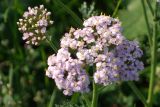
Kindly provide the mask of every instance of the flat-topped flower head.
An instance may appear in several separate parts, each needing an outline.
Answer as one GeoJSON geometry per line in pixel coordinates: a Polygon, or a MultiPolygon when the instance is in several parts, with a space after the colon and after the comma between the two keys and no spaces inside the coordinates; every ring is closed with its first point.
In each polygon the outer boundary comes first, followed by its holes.
{"type": "Polygon", "coordinates": [[[22,19],[19,19],[19,22],[17,22],[18,27],[19,31],[23,33],[23,35],[22,39],[26,41],[26,44],[29,44],[38,45],[40,41],[44,40],[46,37],[46,29],[49,25],[53,24],[53,21],[51,20],[50,19],[51,12],[48,12],[47,9],[45,9],[43,5],[40,5],[38,8],[37,6],[33,8],[29,7],[28,6],[28,11],[24,12],[23,17],[22,19]]]}
{"type": "Polygon", "coordinates": [[[48,58],[48,64],[49,66],[47,72],[46,70],[46,75],[54,79],[56,84],[59,89],[63,89],[64,95],[70,95],[74,92],[86,92],[90,89],[88,87],[89,85],[89,77],[86,72],[85,68],[89,66],[95,68],[95,72],[94,70],[91,76],[95,83],[104,85],[104,86],[122,81],[134,80],[138,80],[139,76],[139,71],[143,70],[143,64],[140,60],[143,53],[136,42],[127,40],[122,34],[122,29],[120,21],[118,19],[107,16],[102,15],[100,16],[92,16],[83,22],[84,27],[80,29],[71,28],[70,31],[63,36],[60,43],[61,48],[58,52],[56,56],[54,55],[48,58]],[[82,80],[77,79],[79,78],[83,78],[82,80]],[[83,84],[82,86],[78,84],[83,84]]]}

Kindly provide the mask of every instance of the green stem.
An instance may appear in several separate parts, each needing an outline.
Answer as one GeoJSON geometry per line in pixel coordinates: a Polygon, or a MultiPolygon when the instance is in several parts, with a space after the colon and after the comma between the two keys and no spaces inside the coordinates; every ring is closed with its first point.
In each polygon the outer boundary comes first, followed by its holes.
{"type": "Polygon", "coordinates": [[[156,56],[157,50],[157,25],[158,25],[157,21],[158,23],[157,18],[157,4],[158,6],[157,2],[156,2],[154,14],[154,21],[153,28],[153,32],[152,43],[153,41],[151,49],[152,50],[151,53],[151,69],[150,78],[149,85],[148,96],[148,100],[147,101],[149,106],[147,107],[152,107],[153,105],[153,91],[154,87],[155,75],[156,68],[157,58],[157,54],[156,56]]]}
{"type": "Polygon", "coordinates": [[[83,94],[82,93],[82,98],[83,98],[87,106],[88,107],[90,107],[91,103],[90,100],[89,100],[87,95],[83,94]]]}
{"type": "Polygon", "coordinates": [[[53,91],[52,95],[50,99],[50,101],[48,107],[55,107],[53,106],[56,96],[57,91],[56,87],[53,91]]]}
{"type": "Polygon", "coordinates": [[[114,11],[112,15],[112,17],[115,17],[118,11],[118,9],[122,1],[123,0],[119,0],[114,11]]]}
{"type": "Polygon", "coordinates": [[[147,103],[145,98],[140,91],[133,82],[128,82],[128,84],[133,91],[136,95],[142,102],[145,106],[146,107],[147,107],[147,103]]]}
{"type": "Polygon", "coordinates": [[[13,89],[13,73],[14,69],[13,71],[13,65],[11,63],[9,73],[9,95],[11,95],[12,97],[13,91],[12,93],[13,89]]]}
{"type": "Polygon", "coordinates": [[[46,39],[49,44],[54,51],[57,52],[58,50],[56,46],[50,41],[48,37],[46,39]]]}
{"type": "Polygon", "coordinates": [[[147,3],[152,15],[154,15],[154,11],[149,0],[146,0],[147,3]]]}
{"type": "MultiPolygon", "coordinates": [[[[53,107],[54,102],[55,100],[57,89],[54,89],[51,97],[50,100],[48,107],[53,107]]],[[[50,41],[48,37],[46,39],[49,44],[54,51],[57,52],[58,51],[56,46],[50,41]]]]}
{"type": "Polygon", "coordinates": [[[152,44],[151,35],[152,35],[149,23],[147,15],[147,13],[145,5],[144,0],[141,0],[142,5],[143,9],[144,16],[147,27],[148,35],[147,35],[148,37],[150,48],[152,44]]]}
{"type": "Polygon", "coordinates": [[[62,0],[52,0],[56,2],[54,3],[56,3],[63,8],[64,8],[64,12],[65,11],[72,16],[75,21],[76,21],[79,26],[82,26],[82,22],[83,23],[81,19],[69,8],[68,9],[68,5],[67,7],[63,2],[60,1],[62,0]]]}
{"type": "Polygon", "coordinates": [[[93,89],[92,98],[91,107],[97,107],[98,96],[97,87],[95,83],[94,82],[93,80],[93,89]]]}
{"type": "Polygon", "coordinates": [[[78,99],[80,95],[79,93],[75,93],[72,95],[71,102],[72,104],[76,104],[78,101],[78,99]]]}

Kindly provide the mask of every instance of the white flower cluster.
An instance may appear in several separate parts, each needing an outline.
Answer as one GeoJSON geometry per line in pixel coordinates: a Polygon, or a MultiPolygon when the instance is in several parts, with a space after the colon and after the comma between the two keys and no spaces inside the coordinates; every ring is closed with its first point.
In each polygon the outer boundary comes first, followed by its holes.
{"type": "Polygon", "coordinates": [[[19,22],[17,22],[18,27],[19,31],[21,31],[23,33],[23,37],[22,39],[26,41],[26,44],[29,44],[38,45],[38,43],[46,38],[46,29],[49,25],[53,24],[53,21],[51,20],[50,19],[51,12],[47,12],[47,8],[46,10],[43,5],[40,5],[40,7],[37,7],[37,6],[33,8],[29,7],[28,6],[28,11],[23,14],[23,19],[19,19],[19,22]]]}

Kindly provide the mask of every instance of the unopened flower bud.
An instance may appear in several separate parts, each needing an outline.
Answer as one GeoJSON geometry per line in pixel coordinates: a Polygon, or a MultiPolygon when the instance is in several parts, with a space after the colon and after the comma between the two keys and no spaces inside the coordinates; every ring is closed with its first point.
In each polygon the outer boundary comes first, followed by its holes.
{"type": "Polygon", "coordinates": [[[40,5],[40,7],[37,7],[37,6],[33,8],[29,7],[28,6],[28,11],[23,13],[23,19],[19,19],[19,22],[17,22],[18,28],[19,26],[18,30],[22,32],[23,34],[25,33],[29,34],[29,37],[23,37],[23,40],[26,40],[26,43],[29,44],[38,45],[40,41],[44,40],[46,35],[46,29],[49,25],[53,24],[53,21],[51,20],[50,19],[51,12],[47,12],[47,8],[46,10],[43,5],[40,5]]]}

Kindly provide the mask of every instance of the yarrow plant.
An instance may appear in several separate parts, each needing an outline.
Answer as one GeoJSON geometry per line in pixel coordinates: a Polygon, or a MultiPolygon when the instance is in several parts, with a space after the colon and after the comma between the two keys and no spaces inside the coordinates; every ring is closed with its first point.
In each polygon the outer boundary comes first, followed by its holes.
{"type": "Polygon", "coordinates": [[[28,11],[24,12],[23,17],[22,19],[19,19],[19,22],[17,22],[18,27],[19,31],[23,33],[23,37],[22,39],[26,41],[26,44],[38,45],[40,41],[44,40],[46,37],[46,29],[48,26],[53,24],[53,21],[51,20],[50,19],[51,12],[48,12],[47,9],[45,9],[43,5],[40,5],[38,8],[37,6],[33,8],[29,7],[28,6],[28,11]]]}
{"type": "MultiPolygon", "coordinates": [[[[58,54],[54,54],[48,57],[48,67],[46,71],[46,75],[54,80],[58,89],[63,90],[63,94],[70,96],[76,92],[84,93],[88,92],[93,89],[92,94],[92,98],[91,107],[96,107],[98,97],[97,90],[97,84],[104,86],[124,81],[135,81],[139,80],[139,72],[144,69],[143,62],[140,60],[143,54],[142,50],[139,48],[139,44],[135,41],[131,41],[124,37],[122,33],[122,28],[120,20],[109,16],[101,15],[99,16],[93,16],[85,20],[84,20],[82,29],[77,29],[71,28],[69,32],[64,35],[61,39],[60,44],[60,48],[58,52],[54,45],[47,39],[49,43],[53,49],[58,54]],[[94,87],[90,89],[91,86],[94,87]],[[93,83],[92,85],[89,83],[93,83]]],[[[38,45],[40,42],[46,38],[46,30],[49,25],[53,24],[53,22],[50,18],[51,13],[46,10],[43,5],[33,8],[29,7],[27,12],[23,13],[23,18],[17,22],[19,31],[23,33],[22,39],[26,41],[26,44],[38,45]]],[[[154,78],[156,70],[157,60],[157,42],[158,26],[159,18],[158,14],[159,0],[156,0],[154,9],[149,0],[146,1],[153,16],[153,30],[151,31],[146,12],[144,1],[142,0],[143,9],[148,30],[149,35],[148,36],[149,43],[151,50],[151,70],[149,86],[148,95],[147,101],[145,98],[134,84],[135,83],[129,82],[128,84],[133,90],[146,107],[153,107],[153,96],[154,78]]],[[[68,13],[79,22],[81,21],[68,7],[59,0],[55,1],[55,2],[65,8],[68,13]]],[[[112,16],[115,16],[122,1],[123,0],[119,0],[115,9],[112,16]]],[[[85,9],[86,18],[93,10],[93,6],[88,14],[85,9]]],[[[88,106],[90,107],[90,102],[84,98],[88,106]]],[[[55,98],[51,98],[52,101],[55,98]]]]}
{"type": "Polygon", "coordinates": [[[77,29],[71,28],[69,32],[64,35],[61,40],[61,47],[56,55],[51,55],[48,59],[48,64],[49,66],[46,73],[47,76],[55,80],[56,84],[59,89],[63,89],[65,95],[70,95],[74,92],[81,92],[81,93],[89,91],[89,76],[93,76],[94,82],[98,84],[101,84],[105,86],[110,84],[120,82],[118,81],[139,80],[139,71],[143,69],[143,64],[140,60],[143,53],[139,47],[137,42],[127,40],[122,34],[122,29],[120,21],[117,19],[109,16],[101,15],[99,16],[93,16],[84,21],[83,25],[85,26],[81,29],[77,29]],[[93,75],[88,74],[88,72],[85,68],[89,66],[95,68],[95,71],[93,71],[93,75]]]}

